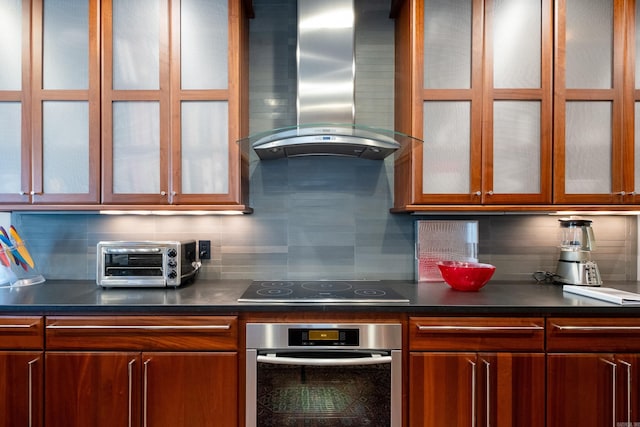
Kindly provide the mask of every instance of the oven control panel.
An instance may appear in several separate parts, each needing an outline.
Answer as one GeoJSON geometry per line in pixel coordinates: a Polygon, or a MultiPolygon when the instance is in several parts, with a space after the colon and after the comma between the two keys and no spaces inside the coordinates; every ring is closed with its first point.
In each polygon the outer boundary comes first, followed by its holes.
{"type": "Polygon", "coordinates": [[[288,346],[359,346],[359,329],[325,329],[303,328],[290,328],[288,331],[288,346]]]}

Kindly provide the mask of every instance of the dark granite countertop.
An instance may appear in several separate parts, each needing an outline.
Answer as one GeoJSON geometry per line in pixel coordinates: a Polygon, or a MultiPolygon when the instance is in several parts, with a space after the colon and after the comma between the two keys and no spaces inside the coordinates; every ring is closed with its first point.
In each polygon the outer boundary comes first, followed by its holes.
{"type": "MultiPolygon", "coordinates": [[[[593,299],[564,293],[560,285],[491,281],[479,292],[461,292],[452,290],[445,283],[417,283],[406,281],[383,281],[381,285],[391,287],[399,293],[410,299],[409,303],[368,304],[336,303],[329,304],[313,303],[238,303],[237,300],[251,282],[247,280],[198,281],[176,289],[117,288],[101,289],[93,281],[65,281],[58,280],[25,287],[0,289],[0,314],[7,314],[181,314],[228,314],[244,312],[281,312],[285,311],[340,312],[364,312],[381,311],[425,315],[607,315],[640,316],[640,306],[622,306],[593,299]]],[[[604,286],[640,293],[640,282],[614,282],[604,286]]]]}

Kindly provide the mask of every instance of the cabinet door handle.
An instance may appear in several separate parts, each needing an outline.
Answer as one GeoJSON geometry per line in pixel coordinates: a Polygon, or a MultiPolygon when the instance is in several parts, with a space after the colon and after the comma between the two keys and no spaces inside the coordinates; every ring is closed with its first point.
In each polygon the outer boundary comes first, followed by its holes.
{"type": "Polygon", "coordinates": [[[553,324],[552,326],[556,329],[560,331],[590,332],[591,331],[619,333],[623,332],[636,331],[640,331],[640,326],[599,326],[595,325],[587,326],[561,325],[553,324]]]}
{"type": "Polygon", "coordinates": [[[28,426],[31,427],[33,426],[33,373],[34,365],[39,362],[39,357],[28,362],[28,426]]]}
{"type": "Polygon", "coordinates": [[[476,427],[476,402],[477,398],[476,393],[476,380],[477,372],[476,374],[477,367],[476,363],[472,360],[468,360],[471,366],[471,427],[476,427]]]}
{"type": "Polygon", "coordinates": [[[133,368],[135,363],[135,359],[132,359],[128,364],[128,427],[132,427],[132,418],[133,406],[132,408],[133,402],[133,368]]]}
{"type": "Polygon", "coordinates": [[[22,329],[34,327],[37,323],[34,323],[30,324],[0,324],[0,329],[22,329]]]}
{"type": "Polygon", "coordinates": [[[148,374],[149,364],[151,360],[147,359],[144,363],[143,388],[143,427],[147,427],[147,423],[148,397],[148,374]]]}
{"type": "Polygon", "coordinates": [[[612,370],[612,389],[611,393],[612,401],[612,427],[616,427],[616,384],[617,368],[617,364],[609,360],[601,359],[604,362],[611,366],[612,370]]]}
{"type": "Polygon", "coordinates": [[[626,406],[627,420],[626,425],[630,426],[633,425],[631,421],[631,402],[632,402],[631,398],[632,374],[631,369],[632,365],[624,360],[618,360],[626,369],[626,406]]]}
{"type": "Polygon", "coordinates": [[[486,419],[485,423],[486,427],[491,427],[490,412],[490,407],[491,401],[490,403],[491,392],[490,371],[491,363],[484,359],[482,361],[485,367],[485,401],[486,419]]]}
{"type": "Polygon", "coordinates": [[[443,325],[417,325],[418,330],[422,332],[436,331],[445,332],[463,332],[467,331],[480,332],[502,332],[525,331],[533,331],[544,330],[544,326],[537,325],[515,326],[465,326],[443,325]]]}

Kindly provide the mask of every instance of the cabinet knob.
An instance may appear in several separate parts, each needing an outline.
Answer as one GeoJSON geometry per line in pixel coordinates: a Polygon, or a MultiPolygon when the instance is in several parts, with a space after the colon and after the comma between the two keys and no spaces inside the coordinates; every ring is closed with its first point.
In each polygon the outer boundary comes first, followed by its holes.
{"type": "Polygon", "coordinates": [[[160,194],[162,196],[166,196],[166,192],[165,191],[161,191],[160,194]]]}
{"type": "Polygon", "coordinates": [[[489,191],[486,193],[488,196],[491,196],[495,193],[493,191],[489,191]]]}
{"type": "Polygon", "coordinates": [[[171,194],[171,196],[176,196],[177,194],[177,192],[176,191],[172,191],[171,194]]]}
{"type": "Polygon", "coordinates": [[[622,191],[615,193],[616,195],[625,196],[627,193],[625,191],[622,191]]]}
{"type": "Polygon", "coordinates": [[[482,195],[481,191],[477,191],[473,194],[476,196],[480,196],[482,195]]]}

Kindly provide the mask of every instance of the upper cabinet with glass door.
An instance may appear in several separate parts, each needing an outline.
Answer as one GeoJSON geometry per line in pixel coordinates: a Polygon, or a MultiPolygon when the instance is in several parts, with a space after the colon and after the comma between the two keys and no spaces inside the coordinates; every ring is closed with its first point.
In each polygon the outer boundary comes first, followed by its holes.
{"type": "Polygon", "coordinates": [[[0,45],[0,158],[0,203],[95,204],[99,202],[99,81],[98,0],[38,0],[31,2],[16,0],[7,0],[0,3],[0,33],[3,41],[0,45]]]}
{"type": "Polygon", "coordinates": [[[407,0],[399,3],[396,19],[396,130],[424,138],[424,144],[396,159],[395,211],[432,210],[434,205],[465,206],[494,205],[549,204],[551,200],[552,9],[550,0],[407,0]]]}
{"type": "Polygon", "coordinates": [[[246,195],[247,161],[236,142],[247,127],[246,101],[247,81],[247,26],[242,2],[223,0],[149,0],[142,2],[123,0],[105,0],[103,4],[104,73],[102,110],[103,140],[103,202],[111,204],[183,204],[218,205],[242,208],[246,195]]]}
{"type": "Polygon", "coordinates": [[[625,193],[634,191],[632,185],[624,180],[625,163],[633,162],[633,156],[625,160],[625,139],[630,140],[624,133],[625,114],[631,110],[624,105],[625,87],[624,51],[627,28],[631,23],[625,23],[626,7],[626,0],[557,0],[557,32],[555,53],[554,158],[554,199],[555,203],[586,204],[614,204],[623,202],[625,193]]]}

